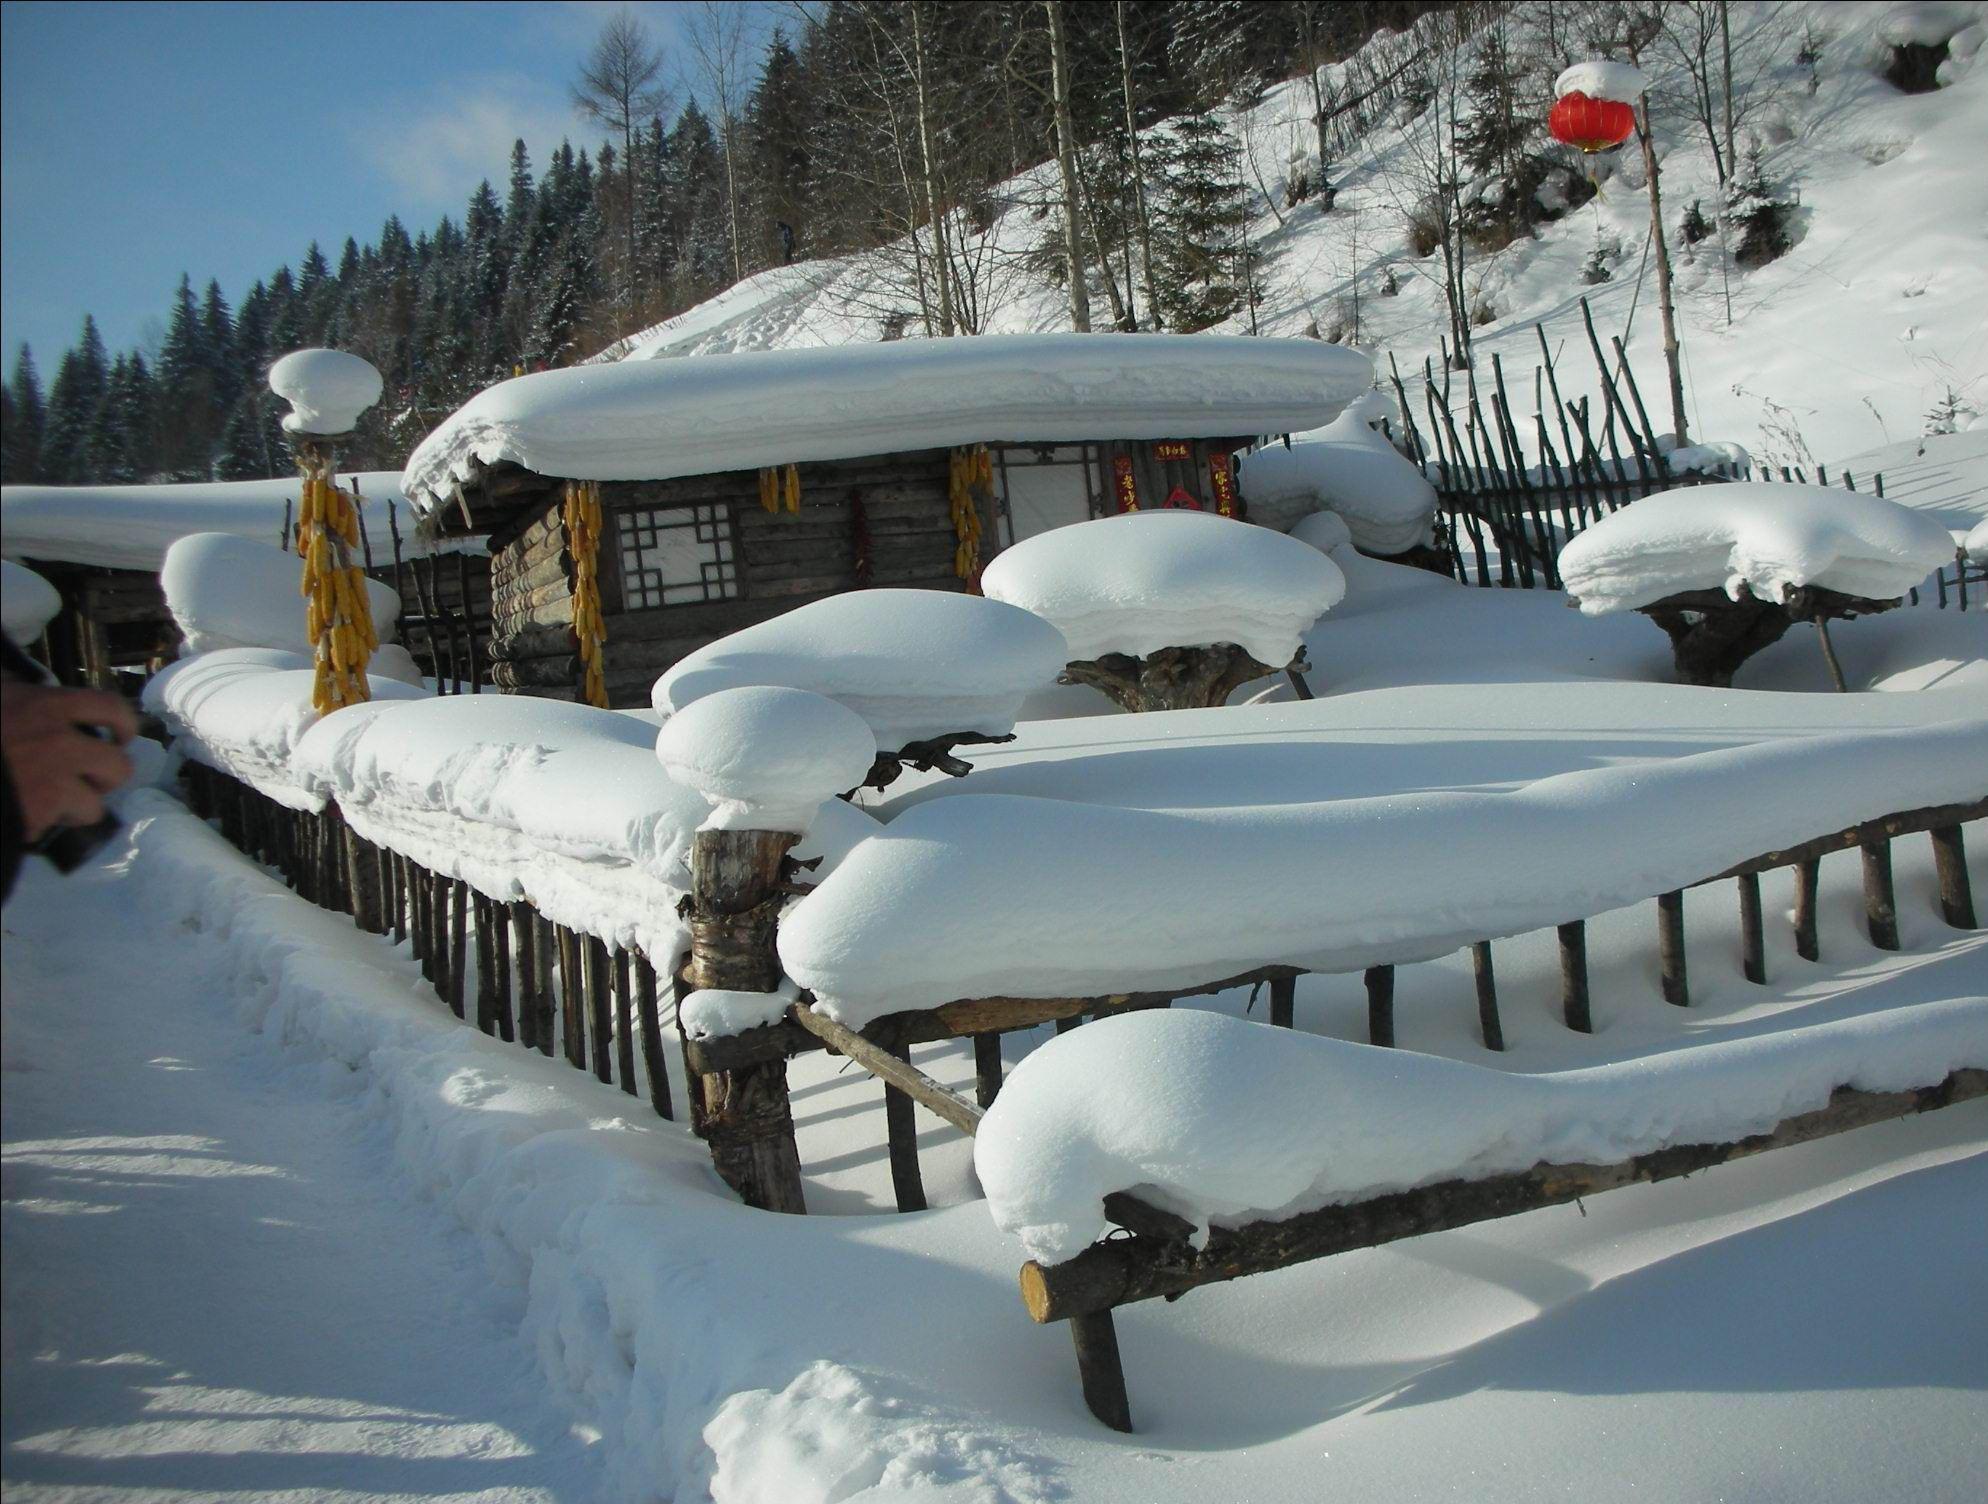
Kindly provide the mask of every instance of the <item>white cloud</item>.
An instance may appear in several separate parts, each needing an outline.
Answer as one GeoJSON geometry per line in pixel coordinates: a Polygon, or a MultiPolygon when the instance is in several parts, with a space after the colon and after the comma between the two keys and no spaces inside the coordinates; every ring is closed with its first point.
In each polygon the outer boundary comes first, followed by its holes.
{"type": "Polygon", "coordinates": [[[540,80],[495,76],[454,82],[444,94],[400,112],[377,114],[349,126],[360,154],[396,189],[403,216],[421,220],[438,211],[457,215],[479,181],[487,177],[502,195],[513,141],[522,138],[531,154],[535,176],[562,138],[591,147],[590,129],[577,117],[565,96],[540,80]]]}

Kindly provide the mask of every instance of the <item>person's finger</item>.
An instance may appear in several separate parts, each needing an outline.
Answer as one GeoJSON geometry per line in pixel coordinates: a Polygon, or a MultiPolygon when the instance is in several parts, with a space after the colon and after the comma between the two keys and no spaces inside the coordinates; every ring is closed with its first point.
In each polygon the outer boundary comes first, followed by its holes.
{"type": "Polygon", "coordinates": [[[83,777],[65,779],[55,794],[55,801],[51,816],[42,828],[44,832],[60,827],[82,828],[95,824],[103,818],[105,811],[104,796],[83,777]]]}
{"type": "Polygon", "coordinates": [[[132,776],[133,764],[129,756],[116,745],[92,737],[83,739],[74,759],[74,772],[97,793],[107,794],[122,786],[132,776]]]}
{"type": "Polygon", "coordinates": [[[128,702],[113,693],[97,690],[76,690],[65,696],[62,705],[63,713],[71,723],[81,726],[98,727],[110,732],[120,745],[131,740],[138,732],[138,719],[128,702]]]}

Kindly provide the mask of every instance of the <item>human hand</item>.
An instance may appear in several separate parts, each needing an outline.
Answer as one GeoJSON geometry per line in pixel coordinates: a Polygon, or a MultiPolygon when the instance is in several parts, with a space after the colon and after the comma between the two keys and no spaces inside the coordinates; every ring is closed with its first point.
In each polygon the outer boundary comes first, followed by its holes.
{"type": "Polygon", "coordinates": [[[58,826],[87,827],[104,818],[104,797],[127,781],[134,770],[131,760],[120,748],[137,733],[137,717],[125,700],[105,691],[51,687],[0,676],[0,749],[21,808],[26,838],[31,843],[58,826]]]}

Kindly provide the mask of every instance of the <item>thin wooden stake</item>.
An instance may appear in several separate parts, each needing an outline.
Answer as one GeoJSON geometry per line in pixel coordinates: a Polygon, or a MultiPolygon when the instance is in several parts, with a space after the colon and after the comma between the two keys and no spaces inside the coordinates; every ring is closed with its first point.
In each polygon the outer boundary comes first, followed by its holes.
{"type": "Polygon", "coordinates": [[[643,1059],[652,1109],[666,1121],[673,1117],[671,1094],[659,1015],[657,973],[645,954],[637,952],[634,959],[637,1010],[640,1023],[643,1059]]]}
{"type": "MultiPolygon", "coordinates": [[[[913,1099],[902,1090],[886,1083],[884,1088],[886,1122],[891,1176],[898,1210],[902,1213],[926,1210],[928,1205],[922,1181],[922,1173],[918,1157],[913,1099]]],[[[908,1047],[900,1047],[890,1052],[908,1063],[910,1059],[908,1047]]]]}
{"type": "Polygon", "coordinates": [[[611,962],[604,940],[588,935],[585,942],[585,986],[592,1039],[592,1066],[595,1077],[603,1083],[612,1084],[612,1006],[611,962]]]}
{"type": "Polygon", "coordinates": [[[485,1034],[494,1034],[496,1015],[495,982],[495,943],[491,901],[479,892],[473,895],[476,971],[476,1026],[485,1034]]]}
{"type": "Polygon", "coordinates": [[[1813,621],[1826,665],[1836,692],[1848,693],[1848,687],[1840,663],[1834,650],[1827,623],[1823,617],[1817,616],[1813,621]]]}
{"type": "Polygon", "coordinates": [[[1680,1007],[1689,1005],[1689,997],[1684,919],[1683,891],[1679,890],[1658,896],[1661,979],[1662,995],[1665,1001],[1680,1007]]]}
{"type": "Polygon", "coordinates": [[[1374,966],[1366,969],[1363,979],[1367,995],[1370,1042],[1376,1046],[1393,1047],[1396,1043],[1393,1010],[1394,988],[1394,966],[1374,966]]]}
{"type": "Polygon", "coordinates": [[[1882,950],[1895,951],[1900,948],[1897,926],[1895,897],[1889,839],[1877,839],[1861,844],[1867,919],[1872,944],[1882,950]]]}
{"type": "Polygon", "coordinates": [[[555,1012],[553,973],[561,950],[554,926],[534,908],[529,916],[532,941],[531,997],[527,1004],[533,1014],[533,1044],[544,1057],[554,1056],[558,1040],[555,1012]]]}
{"type": "Polygon", "coordinates": [[[1795,863],[1796,883],[1796,898],[1794,914],[1795,942],[1797,953],[1801,958],[1813,962],[1820,960],[1817,917],[1819,888],[1820,857],[1814,857],[1795,863]]]}
{"type": "Polygon", "coordinates": [[[1285,977],[1272,980],[1270,984],[1270,1021],[1272,1025],[1284,1028],[1294,1028],[1295,977],[1285,977]]]}
{"type": "Polygon", "coordinates": [[[449,968],[449,999],[453,1013],[460,1018],[465,1016],[466,960],[466,942],[470,891],[466,882],[458,877],[450,885],[449,968]]]}
{"type": "Polygon", "coordinates": [[[972,1035],[976,1082],[976,1101],[983,1109],[991,1106],[999,1093],[1003,1078],[1003,1061],[1000,1036],[997,1032],[972,1035]]]}
{"type": "Polygon", "coordinates": [[[1760,883],[1759,874],[1742,874],[1737,880],[1741,926],[1743,973],[1748,982],[1765,985],[1766,977],[1760,883]]]}
{"type": "Polygon", "coordinates": [[[565,1058],[570,1065],[584,1070],[586,1063],[584,1004],[580,936],[564,926],[555,926],[557,940],[561,1023],[565,1058]]]}
{"type": "Polygon", "coordinates": [[[613,976],[616,1058],[621,1090],[631,1096],[639,1095],[635,1079],[633,1001],[630,953],[624,948],[617,947],[613,954],[613,976]]]}
{"type": "Polygon", "coordinates": [[[506,1042],[514,1042],[516,1037],[514,1024],[512,951],[517,905],[490,900],[493,923],[496,1022],[499,1038],[506,1042]]]}
{"type": "Polygon", "coordinates": [[[1106,1426],[1121,1433],[1131,1433],[1132,1428],[1122,1362],[1110,1310],[1071,1317],[1069,1323],[1076,1354],[1083,1397],[1091,1413],[1106,1426]]]}
{"type": "Polygon", "coordinates": [[[1949,926],[1960,929],[1972,929],[1977,926],[1970,879],[1966,866],[1962,828],[1958,824],[1934,829],[1931,833],[1943,919],[1949,926]]]}
{"type": "Polygon", "coordinates": [[[1486,940],[1474,943],[1471,950],[1481,1032],[1486,1049],[1503,1052],[1505,1046],[1498,1006],[1491,943],[1486,940]]]}
{"type": "Polygon", "coordinates": [[[1562,977],[1563,1009],[1566,1024],[1569,1029],[1585,1033],[1593,1033],[1585,939],[1585,921],[1578,920],[1557,926],[1562,977]]]}

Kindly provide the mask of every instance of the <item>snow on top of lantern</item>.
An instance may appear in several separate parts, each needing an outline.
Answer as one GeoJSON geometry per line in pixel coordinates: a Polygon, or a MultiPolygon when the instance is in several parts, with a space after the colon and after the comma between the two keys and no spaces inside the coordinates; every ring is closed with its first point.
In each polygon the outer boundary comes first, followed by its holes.
{"type": "Polygon", "coordinates": [[[41,575],[10,560],[0,560],[0,623],[8,637],[18,644],[30,643],[40,636],[46,626],[62,609],[61,597],[55,587],[41,575]]]}
{"type": "Polygon", "coordinates": [[[1648,83],[1642,72],[1632,65],[1604,60],[1591,60],[1575,64],[1559,74],[1555,87],[1556,97],[1578,92],[1591,98],[1633,104],[1648,90],[1648,83]]]}
{"type": "Polygon", "coordinates": [[[878,751],[869,727],[853,710],[817,694],[784,686],[750,686],[719,691],[672,715],[657,737],[656,752],[672,780],[701,794],[715,806],[703,829],[780,830],[806,833],[823,801],[863,783],[878,751]]]}
{"type": "Polygon", "coordinates": [[[281,420],[287,433],[310,435],[336,435],[350,432],[363,412],[378,400],[384,387],[380,373],[361,357],[337,350],[316,348],[295,351],[279,359],[271,368],[267,377],[270,390],[290,403],[293,410],[281,420]]]}
{"type": "Polygon", "coordinates": [[[1041,615],[1063,631],[1073,661],[1090,660],[1112,652],[1144,657],[1163,648],[1235,643],[1260,662],[1277,667],[1292,660],[1300,645],[1300,634],[1343,597],[1346,582],[1336,564],[1314,549],[1271,529],[1186,509],[1123,514],[1057,528],[1018,543],[998,556],[983,576],[984,593],[1041,615]]]}
{"type": "Polygon", "coordinates": [[[726,636],[686,656],[656,681],[651,697],[655,709],[666,717],[717,691],[747,685],[784,685],[832,698],[864,717],[882,748],[895,750],[911,742],[957,732],[999,737],[1011,731],[1025,697],[1052,684],[1070,656],[1057,628],[1029,612],[1003,602],[935,590],[875,589],[827,597],[726,636]]]}
{"type": "MultiPolygon", "coordinates": [[[[299,593],[301,563],[297,557],[271,545],[226,533],[196,533],[174,542],[167,551],[159,575],[167,607],[184,636],[186,651],[193,654],[238,647],[268,647],[310,656],[315,647],[306,635],[306,606],[299,593]]],[[[399,598],[389,586],[368,579],[367,588],[376,629],[383,642],[391,639],[400,608],[399,598]]]]}
{"type": "Polygon", "coordinates": [[[1587,615],[1635,609],[1681,591],[1718,588],[1737,599],[1743,587],[1764,600],[1780,601],[1795,587],[1814,586],[1872,599],[1895,599],[1916,586],[1954,555],[1951,535],[1936,520],[1876,496],[1817,486],[1730,482],[1668,492],[1645,499],[1593,525],[1568,544],[1558,560],[1565,587],[1587,615]]]}

